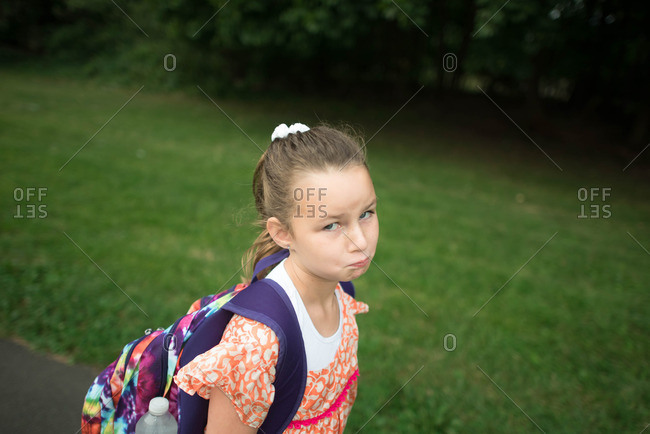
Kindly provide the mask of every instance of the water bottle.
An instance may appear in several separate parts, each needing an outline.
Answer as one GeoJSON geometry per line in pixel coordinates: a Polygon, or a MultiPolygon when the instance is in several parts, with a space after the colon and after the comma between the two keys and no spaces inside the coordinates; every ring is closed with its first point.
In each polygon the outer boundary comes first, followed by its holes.
{"type": "Polygon", "coordinates": [[[135,430],[135,434],[176,434],[178,429],[177,423],[173,415],[168,411],[169,407],[169,403],[167,399],[163,397],[154,397],[149,404],[149,411],[138,420],[135,430]]]}

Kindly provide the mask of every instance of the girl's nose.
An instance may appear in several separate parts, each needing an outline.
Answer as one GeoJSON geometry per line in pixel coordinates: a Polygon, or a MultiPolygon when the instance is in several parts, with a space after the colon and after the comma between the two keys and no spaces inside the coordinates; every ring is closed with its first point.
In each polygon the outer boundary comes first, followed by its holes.
{"type": "Polygon", "coordinates": [[[365,234],[359,224],[356,225],[349,227],[345,234],[350,242],[350,250],[353,251],[357,250],[364,251],[368,247],[368,243],[365,234]]]}

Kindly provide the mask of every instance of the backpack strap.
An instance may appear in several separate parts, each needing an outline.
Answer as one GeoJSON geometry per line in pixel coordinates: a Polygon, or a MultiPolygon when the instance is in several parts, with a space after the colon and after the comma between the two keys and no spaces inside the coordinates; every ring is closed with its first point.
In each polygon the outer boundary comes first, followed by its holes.
{"type": "Polygon", "coordinates": [[[339,282],[341,286],[344,291],[345,292],[352,297],[355,298],[355,289],[353,283],[350,281],[343,281],[339,282]]]}
{"type": "MultiPolygon", "coordinates": [[[[281,433],[288,427],[299,408],[305,391],[308,376],[305,348],[298,319],[292,304],[284,289],[277,283],[270,279],[263,279],[256,282],[241,292],[222,308],[236,314],[261,322],[273,330],[279,341],[279,355],[276,367],[275,390],[274,400],[259,431],[263,433],[281,433]]],[[[352,282],[340,282],[341,286],[345,292],[354,297],[354,287],[352,282]]],[[[279,255],[282,259],[287,256],[279,255]]]]}
{"type": "MultiPolygon", "coordinates": [[[[272,280],[262,279],[252,284],[223,306],[216,313],[205,319],[195,331],[183,348],[179,367],[184,366],[197,356],[209,350],[220,341],[224,331],[234,313],[260,322],[272,329],[278,338],[280,350],[276,367],[275,390],[274,401],[261,428],[262,432],[271,433],[282,432],[290,423],[298,409],[304,394],[307,377],[306,358],[302,336],[298,321],[290,301],[283,289],[272,280]]],[[[179,389],[178,401],[180,421],[178,434],[186,434],[203,433],[207,420],[209,402],[196,394],[192,396],[179,389]]]]}
{"type": "Polygon", "coordinates": [[[290,252],[288,249],[283,249],[273,254],[263,258],[255,265],[253,274],[252,283],[258,280],[257,276],[262,270],[278,263],[289,256],[290,252]]]}
{"type": "Polygon", "coordinates": [[[261,322],[273,330],[279,341],[279,353],[276,367],[275,390],[275,397],[263,424],[260,428],[261,432],[271,433],[282,432],[287,428],[297,411],[303,398],[307,380],[307,363],[302,334],[295,311],[285,291],[275,282],[269,279],[263,279],[241,292],[227,304],[223,308],[242,316],[261,322]]]}
{"type": "MultiPolygon", "coordinates": [[[[214,347],[221,340],[224,330],[234,313],[263,323],[274,331],[279,341],[279,355],[276,367],[275,396],[266,418],[259,431],[267,433],[276,433],[284,431],[290,423],[298,409],[302,400],[307,380],[307,368],[306,357],[302,335],[296,314],[286,293],[275,281],[268,279],[258,280],[256,276],[260,271],[281,261],[289,255],[289,251],[285,249],[259,261],[255,268],[253,282],[217,311],[202,322],[184,346],[178,366],[183,367],[197,356],[214,347]]],[[[179,416],[179,434],[202,434],[207,423],[209,401],[202,398],[197,394],[191,396],[179,388],[178,400],[179,416]]],[[[340,282],[344,291],[354,297],[354,287],[351,282],[340,282]]]]}
{"type": "MultiPolygon", "coordinates": [[[[184,366],[191,361],[197,356],[207,351],[220,342],[224,331],[228,323],[232,317],[232,313],[224,309],[220,309],[212,315],[206,318],[194,331],[191,337],[184,345],[178,364],[179,368],[184,366]]],[[[203,434],[207,424],[207,420],[209,401],[199,396],[198,394],[190,395],[179,388],[177,397],[179,421],[178,434],[203,434]]]]}

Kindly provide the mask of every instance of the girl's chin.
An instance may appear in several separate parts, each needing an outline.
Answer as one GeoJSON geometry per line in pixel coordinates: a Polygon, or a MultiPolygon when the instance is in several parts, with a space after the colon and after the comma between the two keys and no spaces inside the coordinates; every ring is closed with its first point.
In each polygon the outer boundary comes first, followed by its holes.
{"type": "Polygon", "coordinates": [[[365,274],[369,267],[369,263],[368,265],[362,268],[358,268],[352,269],[348,271],[347,276],[344,280],[350,281],[358,278],[365,274]]]}
{"type": "Polygon", "coordinates": [[[350,267],[346,267],[342,268],[339,272],[323,274],[320,275],[320,279],[332,282],[351,281],[360,277],[368,271],[370,263],[360,268],[350,267]]]}

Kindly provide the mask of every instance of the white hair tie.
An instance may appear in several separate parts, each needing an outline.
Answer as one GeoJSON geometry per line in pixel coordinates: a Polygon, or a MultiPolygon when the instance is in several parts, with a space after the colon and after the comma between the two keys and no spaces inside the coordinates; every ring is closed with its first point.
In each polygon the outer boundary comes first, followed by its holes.
{"type": "Polygon", "coordinates": [[[305,132],[311,130],[308,126],[301,123],[297,123],[293,124],[288,128],[286,124],[282,123],[276,127],[272,135],[272,142],[277,138],[285,138],[290,134],[294,134],[298,132],[305,132]]]}

